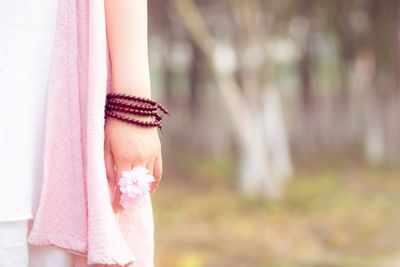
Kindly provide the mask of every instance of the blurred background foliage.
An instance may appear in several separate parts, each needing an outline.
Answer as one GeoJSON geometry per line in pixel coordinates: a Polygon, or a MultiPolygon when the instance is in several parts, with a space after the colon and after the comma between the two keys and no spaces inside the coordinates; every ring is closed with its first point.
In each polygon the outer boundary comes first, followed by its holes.
{"type": "Polygon", "coordinates": [[[153,94],[168,107],[173,116],[166,120],[162,136],[164,168],[163,180],[153,198],[156,223],[156,263],[158,267],[369,267],[400,267],[400,3],[396,0],[149,0],[149,39],[153,94]]]}

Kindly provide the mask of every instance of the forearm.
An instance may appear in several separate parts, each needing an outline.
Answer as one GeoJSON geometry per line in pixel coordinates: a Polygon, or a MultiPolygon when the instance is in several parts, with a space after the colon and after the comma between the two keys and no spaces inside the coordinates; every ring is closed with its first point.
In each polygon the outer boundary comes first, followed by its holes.
{"type": "Polygon", "coordinates": [[[112,91],[136,95],[151,98],[150,79],[148,58],[147,13],[147,0],[105,0],[106,25],[107,29],[107,38],[110,51],[112,71],[112,91]]]}

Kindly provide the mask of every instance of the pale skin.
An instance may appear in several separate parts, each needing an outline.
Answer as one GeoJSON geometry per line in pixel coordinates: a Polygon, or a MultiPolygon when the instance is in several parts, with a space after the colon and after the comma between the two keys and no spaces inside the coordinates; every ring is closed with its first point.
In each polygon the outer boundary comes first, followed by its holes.
{"type": "MultiPolygon", "coordinates": [[[[107,36],[111,59],[112,79],[112,91],[151,98],[151,93],[148,54],[147,27],[147,0],[105,0],[105,5],[107,36]]],[[[115,193],[113,197],[113,204],[116,211],[122,208],[118,203],[120,194],[116,186],[122,171],[140,165],[147,167],[156,180],[151,186],[151,192],[153,192],[161,179],[162,173],[162,163],[161,146],[157,128],[145,128],[127,123],[111,118],[106,118],[104,150],[107,176],[111,190],[115,193]]],[[[147,118],[137,117],[141,119],[147,118]]]]}

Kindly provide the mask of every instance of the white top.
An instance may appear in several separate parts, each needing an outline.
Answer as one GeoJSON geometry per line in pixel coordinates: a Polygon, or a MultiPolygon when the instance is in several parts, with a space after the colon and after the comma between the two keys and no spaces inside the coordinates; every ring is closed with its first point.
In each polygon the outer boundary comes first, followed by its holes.
{"type": "Polygon", "coordinates": [[[23,220],[33,218],[37,208],[42,184],[42,171],[46,99],[47,86],[58,8],[58,0],[47,1],[39,0],[0,0],[0,92],[1,96],[0,111],[0,221],[23,220]]]}

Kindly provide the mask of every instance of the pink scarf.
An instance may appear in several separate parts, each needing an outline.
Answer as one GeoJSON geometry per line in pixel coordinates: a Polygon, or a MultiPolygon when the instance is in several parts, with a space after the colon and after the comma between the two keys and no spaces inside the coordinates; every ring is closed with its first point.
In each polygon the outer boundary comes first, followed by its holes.
{"type": "Polygon", "coordinates": [[[150,195],[146,196],[145,201],[133,212],[125,212],[115,215],[112,209],[105,168],[103,147],[104,141],[104,106],[105,96],[109,89],[109,64],[106,38],[104,5],[103,0],[60,0],[52,63],[48,87],[45,148],[44,163],[44,179],[40,204],[34,219],[33,227],[29,234],[29,244],[44,245],[57,247],[87,258],[87,264],[115,264],[124,265],[134,262],[137,267],[153,267],[153,221],[150,195]]]}

